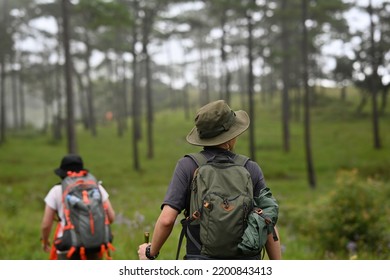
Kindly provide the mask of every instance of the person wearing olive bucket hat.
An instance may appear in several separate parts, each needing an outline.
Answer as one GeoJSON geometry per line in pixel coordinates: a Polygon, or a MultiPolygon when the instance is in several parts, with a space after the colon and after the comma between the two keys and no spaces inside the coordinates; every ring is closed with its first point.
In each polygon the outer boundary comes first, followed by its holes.
{"type": "MultiPolygon", "coordinates": [[[[186,140],[189,144],[203,147],[201,154],[208,159],[210,159],[221,153],[233,158],[237,155],[233,152],[238,137],[248,129],[250,121],[248,114],[244,110],[233,111],[224,100],[217,100],[202,107],[197,111],[195,119],[195,125],[187,135],[186,140]]],[[[177,217],[183,211],[188,210],[189,204],[190,188],[194,173],[198,166],[194,159],[187,155],[178,160],[170,183],[161,207],[161,212],[155,224],[154,230],[151,243],[144,243],[139,246],[138,251],[139,259],[145,260],[157,258],[161,249],[171,233],[177,217]]],[[[265,180],[262,172],[258,164],[252,160],[248,160],[244,167],[249,171],[253,184],[253,196],[259,195],[261,189],[266,188],[265,180]]],[[[200,255],[200,250],[196,243],[200,243],[199,238],[199,231],[191,237],[187,236],[186,253],[184,259],[203,259],[200,255]],[[194,243],[192,237],[196,240],[194,243]]],[[[269,259],[281,259],[280,240],[275,241],[270,234],[266,244],[266,249],[269,259]]],[[[260,259],[259,255],[254,259],[260,259]]]]}
{"type": "Polygon", "coordinates": [[[187,142],[193,145],[208,147],[224,144],[228,150],[231,149],[229,141],[237,137],[247,130],[250,122],[249,117],[246,112],[242,110],[236,111],[231,110],[227,103],[221,100],[213,102],[206,105],[199,110],[195,119],[195,125],[186,138],[187,142]]]}

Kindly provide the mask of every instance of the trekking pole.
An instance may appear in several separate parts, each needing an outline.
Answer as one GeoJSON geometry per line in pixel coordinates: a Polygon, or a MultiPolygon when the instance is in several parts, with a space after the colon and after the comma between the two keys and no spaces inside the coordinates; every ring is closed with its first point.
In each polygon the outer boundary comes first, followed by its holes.
{"type": "Polygon", "coordinates": [[[149,232],[144,232],[144,243],[149,243],[149,234],[150,236],[149,232]]]}

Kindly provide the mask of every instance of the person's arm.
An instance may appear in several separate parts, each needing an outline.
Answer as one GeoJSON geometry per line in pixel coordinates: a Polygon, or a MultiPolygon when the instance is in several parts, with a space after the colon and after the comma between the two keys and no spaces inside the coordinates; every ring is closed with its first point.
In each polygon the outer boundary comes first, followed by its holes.
{"type": "Polygon", "coordinates": [[[54,219],[56,214],[56,210],[53,209],[47,205],[46,204],[43,217],[41,225],[41,237],[42,247],[45,252],[50,252],[50,249],[51,251],[49,239],[54,219]]]}
{"type": "MultiPolygon", "coordinates": [[[[157,219],[152,238],[151,246],[150,251],[150,255],[153,256],[157,255],[171,233],[175,223],[175,221],[178,215],[178,211],[168,205],[165,205],[162,210],[158,219],[157,219]]],[[[138,253],[140,260],[148,260],[145,254],[146,247],[150,244],[144,243],[139,246],[138,253]]]]}
{"type": "Polygon", "coordinates": [[[99,181],[99,189],[102,195],[103,203],[105,209],[107,214],[108,219],[111,225],[114,222],[115,218],[115,212],[113,207],[110,201],[108,192],[106,190],[102,184],[102,181],[99,181]]]}
{"type": "Polygon", "coordinates": [[[278,238],[279,239],[275,241],[273,238],[273,233],[270,233],[268,236],[267,241],[265,245],[267,253],[268,256],[270,260],[281,260],[282,256],[281,257],[281,252],[280,237],[276,226],[274,227],[275,231],[278,238]]]}
{"type": "Polygon", "coordinates": [[[108,199],[104,202],[105,206],[105,209],[106,207],[108,219],[111,224],[114,222],[115,218],[115,212],[109,199],[108,199]]]}

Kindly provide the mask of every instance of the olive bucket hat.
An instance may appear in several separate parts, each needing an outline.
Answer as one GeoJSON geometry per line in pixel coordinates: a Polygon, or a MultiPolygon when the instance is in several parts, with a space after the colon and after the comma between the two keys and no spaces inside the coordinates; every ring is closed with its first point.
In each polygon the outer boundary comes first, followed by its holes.
{"type": "Polygon", "coordinates": [[[242,134],[249,126],[250,120],[248,115],[244,110],[233,111],[224,100],[217,100],[206,105],[200,108],[197,113],[195,119],[195,126],[189,133],[186,138],[187,142],[193,145],[200,146],[216,146],[224,143],[242,134]]]}
{"type": "Polygon", "coordinates": [[[84,170],[88,171],[88,170],[84,168],[82,159],[79,155],[75,154],[69,154],[65,156],[64,156],[61,161],[60,167],[56,168],[54,171],[55,174],[62,178],[66,177],[68,171],[72,171],[77,172],[84,170]]]}

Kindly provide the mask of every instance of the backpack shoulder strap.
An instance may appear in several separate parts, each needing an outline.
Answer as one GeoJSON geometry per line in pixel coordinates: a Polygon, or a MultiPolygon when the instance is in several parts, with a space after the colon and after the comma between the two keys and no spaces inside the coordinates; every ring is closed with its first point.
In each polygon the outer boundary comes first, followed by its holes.
{"type": "Polygon", "coordinates": [[[234,158],[234,162],[239,165],[243,166],[247,165],[245,164],[251,159],[248,157],[243,155],[237,154],[236,155],[234,158]]]}
{"type": "MultiPolygon", "coordinates": [[[[192,236],[188,227],[188,221],[187,219],[189,211],[190,199],[190,195],[188,195],[187,198],[187,202],[186,204],[187,206],[184,212],[185,218],[181,219],[182,228],[179,239],[178,244],[176,255],[176,260],[178,260],[179,259],[180,251],[182,243],[184,236],[192,236]]],[[[190,157],[197,165],[199,167],[202,165],[206,164],[208,160],[205,155],[200,152],[198,153],[190,153],[185,155],[185,157],[190,157]]],[[[192,241],[196,244],[198,244],[196,240],[192,238],[192,241]]],[[[191,187],[189,185],[189,194],[191,193],[190,189],[191,187]]],[[[201,245],[197,245],[195,246],[199,246],[201,245]]]]}
{"type": "MultiPolygon", "coordinates": [[[[200,153],[193,153],[187,154],[184,156],[192,158],[196,163],[199,166],[203,165],[207,163],[208,159],[203,153],[199,152],[200,153]]],[[[249,157],[243,155],[237,154],[236,154],[233,160],[234,160],[235,163],[242,166],[245,166],[246,164],[250,159],[249,157]]]]}
{"type": "Polygon", "coordinates": [[[194,160],[198,167],[205,164],[206,162],[207,164],[207,160],[208,160],[205,155],[200,152],[198,153],[193,153],[187,154],[184,156],[192,158],[194,160]]]}

